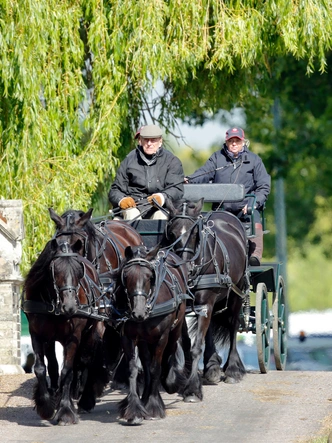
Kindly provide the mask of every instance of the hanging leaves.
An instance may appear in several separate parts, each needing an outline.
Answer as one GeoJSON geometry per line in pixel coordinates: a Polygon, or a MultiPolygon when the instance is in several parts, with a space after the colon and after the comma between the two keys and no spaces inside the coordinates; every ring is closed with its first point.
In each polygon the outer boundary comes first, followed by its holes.
{"type": "Polygon", "coordinates": [[[158,99],[160,123],[171,124],[175,117],[185,118],[235,102],[258,85],[259,78],[269,74],[270,59],[287,54],[306,59],[309,72],[318,61],[321,72],[326,68],[325,54],[331,48],[332,14],[331,0],[279,0],[264,2],[252,0],[193,0],[185,2],[181,0],[64,0],[2,0],[0,8],[0,159],[0,194],[3,199],[23,199],[26,234],[24,250],[23,270],[30,265],[53,231],[53,223],[48,219],[47,208],[52,205],[58,213],[71,207],[86,210],[90,205],[93,194],[114,175],[119,159],[133,146],[121,144],[131,138],[150,93],[158,80],[164,81],[165,91],[158,99]]]}

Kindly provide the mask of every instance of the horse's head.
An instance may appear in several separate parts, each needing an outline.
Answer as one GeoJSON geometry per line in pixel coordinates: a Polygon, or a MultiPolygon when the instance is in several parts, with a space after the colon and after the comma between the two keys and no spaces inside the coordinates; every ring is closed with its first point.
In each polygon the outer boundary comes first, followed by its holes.
{"type": "Polygon", "coordinates": [[[62,243],[60,246],[54,238],[52,241],[52,247],[56,249],[56,253],[50,265],[50,271],[52,276],[53,284],[55,291],[56,300],[54,300],[57,315],[58,314],[63,314],[69,317],[76,314],[78,309],[81,304],[86,304],[86,296],[83,288],[80,283],[85,274],[85,268],[81,257],[71,249],[69,243],[62,243]]]}
{"type": "Polygon", "coordinates": [[[131,315],[131,319],[140,322],[146,320],[149,316],[151,308],[150,303],[151,296],[153,295],[155,283],[156,275],[154,267],[150,260],[155,256],[156,252],[154,250],[148,253],[145,246],[128,246],[125,250],[125,260],[122,267],[121,274],[121,283],[127,295],[131,315]]]}
{"type": "Polygon", "coordinates": [[[54,222],[56,226],[56,230],[55,237],[59,246],[67,242],[75,252],[82,256],[87,256],[88,240],[89,236],[93,230],[91,227],[91,217],[93,208],[89,209],[86,213],[78,210],[69,210],[60,216],[56,214],[52,208],[49,208],[50,217],[54,222]]]}
{"type": "Polygon", "coordinates": [[[199,223],[201,211],[204,202],[203,198],[196,202],[182,201],[177,202],[175,206],[169,202],[167,204],[167,208],[170,213],[169,221],[167,222],[165,234],[168,245],[173,245],[173,248],[176,253],[185,260],[190,260],[194,257],[199,238],[199,223]]]}

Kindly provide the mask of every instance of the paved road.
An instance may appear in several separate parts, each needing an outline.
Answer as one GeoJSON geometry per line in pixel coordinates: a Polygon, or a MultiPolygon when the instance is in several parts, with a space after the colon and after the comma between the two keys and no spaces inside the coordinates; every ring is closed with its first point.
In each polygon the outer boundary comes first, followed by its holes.
{"type": "MultiPolygon", "coordinates": [[[[285,372],[271,371],[267,374],[249,373],[241,384],[231,385],[221,383],[216,386],[204,386],[204,401],[198,404],[189,404],[182,402],[178,396],[163,394],[168,416],[163,420],[145,422],[141,425],[132,427],[120,425],[117,421],[117,402],[124,397],[125,392],[108,390],[96,406],[94,412],[82,416],[79,425],[60,427],[39,419],[31,404],[33,377],[28,376],[21,386],[12,392],[7,392],[0,388],[1,407],[0,412],[0,441],[8,443],[72,443],[77,441],[81,443],[128,443],[169,443],[173,442],[188,443],[204,442],[241,443],[274,443],[303,442],[319,434],[325,418],[332,415],[332,372],[285,372]]],[[[0,379],[0,387],[5,385],[5,374],[0,379]]]]}

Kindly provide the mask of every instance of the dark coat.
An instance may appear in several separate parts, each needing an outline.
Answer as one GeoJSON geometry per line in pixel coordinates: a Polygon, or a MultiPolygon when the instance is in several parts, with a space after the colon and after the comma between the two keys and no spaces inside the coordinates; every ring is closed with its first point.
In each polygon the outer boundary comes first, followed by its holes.
{"type": "MultiPolygon", "coordinates": [[[[191,183],[235,183],[244,185],[246,194],[254,194],[256,197],[256,207],[258,210],[262,208],[270,192],[271,186],[271,178],[266,169],[260,157],[247,149],[247,147],[244,148],[244,152],[236,159],[230,158],[224,146],[224,148],[212,154],[205,164],[191,175],[192,178],[189,177],[191,183]]],[[[247,199],[242,202],[234,203],[227,203],[223,204],[223,209],[236,212],[243,208],[248,203],[247,199]]]]}
{"type": "Polygon", "coordinates": [[[137,202],[154,193],[162,193],[166,196],[174,201],[183,198],[183,192],[184,174],[181,161],[174,155],[162,147],[160,147],[151,163],[144,160],[139,151],[142,148],[137,147],[134,151],[131,151],[121,163],[113,183],[109,192],[109,200],[114,207],[118,207],[119,200],[127,196],[131,196],[137,202]]]}

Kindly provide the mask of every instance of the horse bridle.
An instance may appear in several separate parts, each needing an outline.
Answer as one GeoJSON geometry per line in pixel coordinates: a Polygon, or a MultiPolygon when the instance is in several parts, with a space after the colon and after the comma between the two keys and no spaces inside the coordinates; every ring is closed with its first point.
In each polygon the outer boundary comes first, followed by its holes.
{"type": "MultiPolygon", "coordinates": [[[[88,249],[88,234],[83,228],[76,230],[71,227],[73,223],[71,222],[73,221],[75,216],[74,213],[69,213],[66,217],[66,229],[64,230],[57,230],[54,235],[53,238],[57,239],[58,237],[63,236],[67,236],[76,235],[82,238],[83,248],[84,252],[83,256],[87,259],[88,249]]],[[[65,243],[70,243],[66,241],[58,245],[61,247],[62,244],[67,244],[65,243]]]]}
{"type": "Polygon", "coordinates": [[[155,283],[156,276],[156,272],[155,268],[151,262],[145,259],[141,258],[135,258],[128,260],[128,261],[123,267],[121,273],[121,282],[126,293],[129,298],[131,297],[138,296],[143,296],[148,300],[149,300],[153,291],[155,283]],[[124,275],[125,271],[129,268],[136,265],[140,265],[139,266],[145,267],[151,270],[154,276],[153,284],[151,286],[149,293],[144,292],[146,291],[138,290],[129,293],[126,287],[124,275]]]}
{"type": "MultiPolygon", "coordinates": [[[[61,305],[60,296],[61,292],[68,291],[70,294],[73,290],[77,305],[79,306],[80,304],[78,297],[78,293],[80,286],[80,280],[77,286],[71,285],[65,285],[59,288],[56,283],[55,278],[54,262],[57,258],[70,257],[74,257],[72,258],[79,257],[77,253],[72,252],[69,242],[65,242],[58,246],[61,248],[61,252],[55,255],[50,265],[51,272],[52,274],[53,284],[56,295],[55,314],[60,316],[61,310],[61,305]]],[[[83,279],[85,274],[85,269],[82,263],[83,269],[83,279]]]]}
{"type": "MultiPolygon", "coordinates": [[[[192,221],[192,225],[189,230],[189,231],[193,232],[196,227],[198,228],[198,232],[200,232],[202,227],[202,222],[203,220],[201,216],[195,217],[190,216],[185,214],[185,206],[182,214],[177,215],[173,217],[167,222],[166,227],[166,238],[169,239],[169,231],[170,227],[175,220],[180,219],[184,219],[192,221]]],[[[184,247],[179,247],[178,243],[182,238],[184,234],[181,234],[169,247],[173,249],[176,254],[178,255],[182,254],[186,252],[192,254],[193,257],[189,260],[191,261],[196,259],[198,255],[196,250],[193,249],[186,246],[189,240],[190,235],[184,247]]]]}

